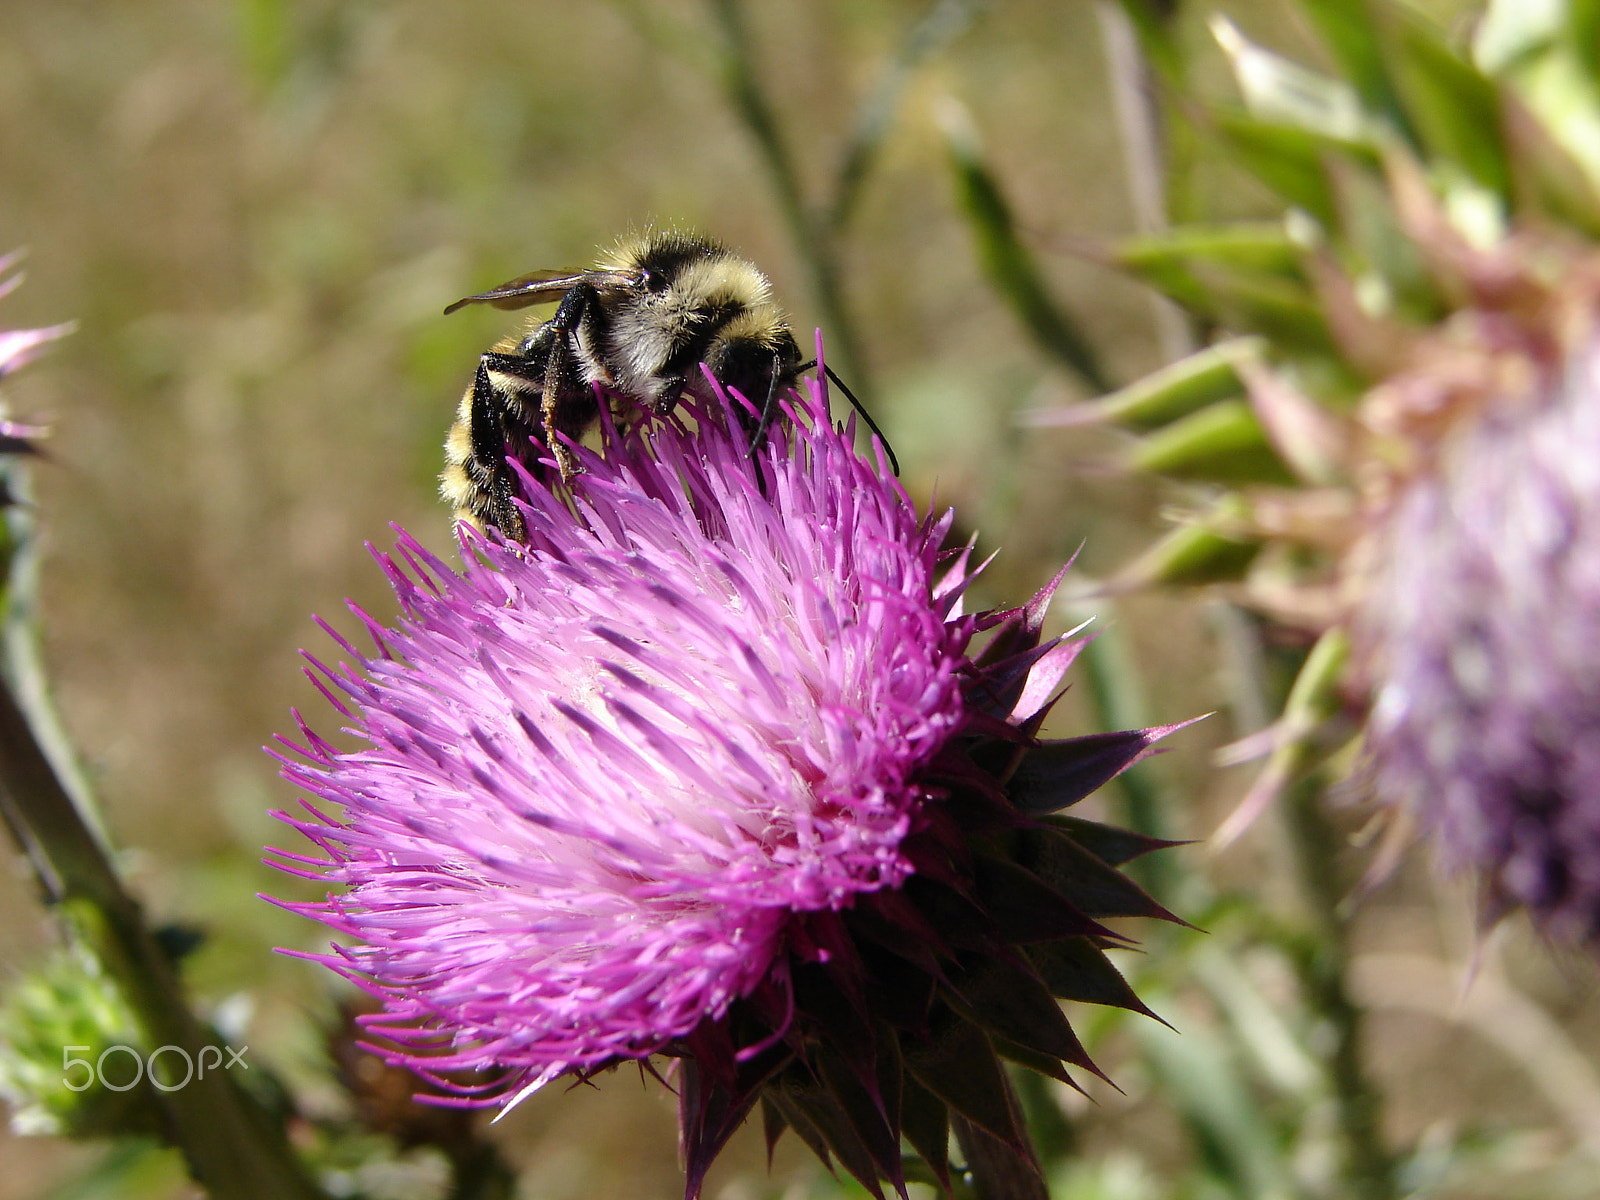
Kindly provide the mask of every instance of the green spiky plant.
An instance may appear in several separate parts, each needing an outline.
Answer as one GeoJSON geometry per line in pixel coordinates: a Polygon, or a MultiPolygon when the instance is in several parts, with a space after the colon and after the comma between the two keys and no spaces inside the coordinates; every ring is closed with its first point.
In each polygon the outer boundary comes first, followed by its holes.
{"type": "Polygon", "coordinates": [[[1378,792],[1439,838],[1453,861],[1481,868],[1490,914],[1524,904],[1552,931],[1593,939],[1598,928],[1594,892],[1572,874],[1578,847],[1559,832],[1513,837],[1543,795],[1582,791],[1582,767],[1543,767],[1554,725],[1574,735],[1589,672],[1537,640],[1562,622],[1562,596],[1583,596],[1584,560],[1568,559],[1564,543],[1583,544],[1588,481],[1545,443],[1568,444],[1576,463],[1592,403],[1584,375],[1597,330],[1596,237],[1600,235],[1600,5],[1578,0],[1539,8],[1502,2],[1446,31],[1394,3],[1301,0],[1299,11],[1320,37],[1333,71],[1314,71],[1257,46],[1223,15],[1209,21],[1243,102],[1198,100],[1173,30],[1141,2],[1126,5],[1171,100],[1169,114],[1284,203],[1281,217],[1250,223],[1187,222],[1116,246],[1113,260],[1180,304],[1210,345],[1154,375],[1084,406],[1039,415],[1041,422],[1106,421],[1133,433],[1127,464],[1193,485],[1187,519],[1124,571],[1118,584],[1222,584],[1237,602],[1312,643],[1276,728],[1265,773],[1229,831],[1364,730],[1378,792]],[[1548,556],[1517,560],[1509,547],[1536,540],[1542,526],[1560,527],[1548,556]],[[1469,512],[1474,487],[1503,473],[1496,512],[1469,512]],[[1519,748],[1482,749],[1491,727],[1521,730],[1519,748]],[[1506,615],[1507,629],[1479,629],[1468,605],[1506,615]],[[1539,693],[1539,711],[1516,708],[1516,686],[1539,693]],[[1437,590],[1462,600],[1413,598],[1437,590]]]}

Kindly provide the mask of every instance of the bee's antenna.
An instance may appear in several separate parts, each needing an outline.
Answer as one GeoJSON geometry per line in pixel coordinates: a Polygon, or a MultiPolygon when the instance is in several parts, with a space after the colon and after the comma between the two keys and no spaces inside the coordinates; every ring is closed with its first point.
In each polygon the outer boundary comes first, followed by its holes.
{"type": "MultiPolygon", "coordinates": [[[[860,415],[871,431],[879,440],[886,454],[892,473],[897,477],[900,473],[900,465],[889,441],[868,411],[829,365],[822,364],[828,379],[839,387],[854,408],[860,415]]],[[[818,366],[816,359],[799,367],[800,373],[818,366]]]]}
{"type": "Polygon", "coordinates": [[[775,416],[777,408],[778,382],[781,371],[781,357],[777,354],[773,355],[773,368],[769,376],[769,388],[747,450],[747,457],[752,457],[759,448],[767,430],[775,416]]]}

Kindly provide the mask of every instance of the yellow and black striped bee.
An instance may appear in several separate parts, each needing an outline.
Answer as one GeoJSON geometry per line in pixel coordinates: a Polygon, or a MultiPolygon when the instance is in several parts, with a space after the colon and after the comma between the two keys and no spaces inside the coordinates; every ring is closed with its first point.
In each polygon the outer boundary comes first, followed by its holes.
{"type": "Polygon", "coordinates": [[[510,310],[558,300],[554,316],[502,341],[484,354],[448,437],[440,491],[458,516],[522,541],[526,530],[511,497],[518,491],[508,455],[538,476],[540,454],[550,453],[564,478],[578,470],[574,453],[550,432],[578,440],[600,417],[595,384],[659,413],[669,412],[683,396],[711,399],[700,364],[763,410],[748,423],[753,446],[757,444],[775,408],[778,395],[792,386],[805,365],[783,312],[771,298],[769,281],[754,265],[706,237],[677,232],[657,232],[623,240],[587,272],[534,272],[449,305],[446,314],[476,302],[510,310]]]}

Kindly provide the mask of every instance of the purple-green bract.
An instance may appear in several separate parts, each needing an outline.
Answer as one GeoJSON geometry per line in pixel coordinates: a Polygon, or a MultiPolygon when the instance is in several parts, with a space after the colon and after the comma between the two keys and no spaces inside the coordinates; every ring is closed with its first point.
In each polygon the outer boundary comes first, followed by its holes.
{"type": "Polygon", "coordinates": [[[568,484],[523,476],[526,544],[466,532],[459,573],[403,534],[395,556],[381,556],[403,611],[393,629],[361,613],[376,649],[311,673],[365,744],[340,751],[301,722],[301,743],[285,740],[284,775],[332,808],[284,818],[318,844],[322,857],[283,856],[300,873],[344,888],[323,901],[288,906],[331,927],[347,941],[318,958],[383,1001],[366,1025],[390,1041],[381,1051],[474,1103],[507,1102],[550,1079],[661,1053],[675,1060],[690,1190],[759,1098],[770,1138],[789,1127],[877,1191],[880,1176],[902,1190],[901,1133],[943,1178],[952,1115],[1030,1158],[995,1049],[1064,1078],[1063,1061],[1093,1069],[1054,997],[1144,1009],[1102,953],[1123,941],[1099,917],[1169,915],[1113,868],[1163,843],[1053,814],[1145,755],[1164,728],[1042,742],[1036,732],[1082,640],[1041,639],[1050,586],[1019,610],[965,614],[969,552],[940,550],[952,518],[920,517],[899,484],[853,448],[852,430],[833,425],[822,390],[809,382],[753,455],[734,400],[603,432],[602,453],[575,447],[585,469],[568,484]],[[480,1092],[441,1076],[470,1068],[497,1073],[480,1092]]]}

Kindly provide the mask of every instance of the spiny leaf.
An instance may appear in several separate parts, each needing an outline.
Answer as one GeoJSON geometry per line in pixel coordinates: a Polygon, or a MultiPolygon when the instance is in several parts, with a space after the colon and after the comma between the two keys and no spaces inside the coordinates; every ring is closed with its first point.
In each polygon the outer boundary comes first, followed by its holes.
{"type": "Polygon", "coordinates": [[[1202,519],[1189,522],[1169,532],[1119,571],[1107,587],[1118,592],[1152,586],[1192,586],[1242,579],[1262,548],[1263,542],[1257,539],[1240,537],[1214,528],[1202,519]]]}
{"type": "Polygon", "coordinates": [[[1024,832],[1018,839],[1016,855],[1018,861],[1083,912],[1094,918],[1133,916],[1150,917],[1185,924],[1147,894],[1139,886],[1055,828],[1041,826],[1024,832]]]}
{"type": "Polygon", "coordinates": [[[986,1030],[1025,1049],[1074,1065],[1105,1078],[1088,1054],[1044,982],[1019,962],[992,958],[951,975],[953,1002],[959,1011],[986,1030]]]}
{"type": "Polygon", "coordinates": [[[889,1180],[904,1195],[899,1132],[901,1097],[900,1061],[898,1047],[893,1038],[880,1039],[880,1052],[874,1059],[852,1060],[825,1050],[814,1056],[815,1065],[837,1112],[871,1158],[878,1176],[889,1180]]]}
{"type": "Polygon", "coordinates": [[[1082,937],[1024,947],[1024,952],[1055,998],[1120,1008],[1160,1020],[1143,1002],[1101,949],[1082,937]]]}
{"type": "Polygon", "coordinates": [[[974,861],[976,898],[1006,943],[1020,944],[1074,936],[1116,937],[1115,932],[1091,919],[1031,871],[1005,858],[980,857],[974,861]]]}
{"type": "Polygon", "coordinates": [[[934,1025],[933,1037],[925,1043],[904,1045],[907,1072],[951,1109],[1013,1147],[1022,1145],[1026,1134],[1020,1129],[1008,1097],[1008,1086],[998,1057],[984,1032],[946,1009],[934,1025]]]}
{"type": "Polygon", "coordinates": [[[1411,140],[1410,123],[1389,69],[1384,43],[1380,34],[1386,14],[1380,14],[1369,0],[1301,0],[1301,7],[1314,23],[1366,110],[1383,118],[1398,132],[1411,140]]]}
{"type": "Polygon", "coordinates": [[[786,1126],[792,1129],[830,1172],[834,1171],[832,1152],[826,1139],[789,1093],[785,1081],[779,1080],[763,1091],[763,1105],[769,1105],[786,1126]]]}
{"type": "Polygon", "coordinates": [[[1218,134],[1235,160],[1289,202],[1303,209],[1324,226],[1334,226],[1338,219],[1337,201],[1324,164],[1333,147],[1342,151],[1349,146],[1308,131],[1264,121],[1244,114],[1218,113],[1212,119],[1218,134]]]}
{"type": "Polygon", "coordinates": [[[949,1114],[946,1104],[909,1074],[902,1081],[903,1134],[906,1140],[928,1165],[947,1194],[951,1191],[948,1154],[949,1136],[949,1114]]]}
{"type": "Polygon", "coordinates": [[[1162,839],[1080,818],[1056,814],[1041,818],[1039,823],[1057,830],[1109,866],[1116,867],[1152,851],[1187,844],[1181,841],[1162,839]]]}
{"type": "Polygon", "coordinates": [[[772,1166],[775,1147],[782,1135],[790,1126],[782,1112],[773,1102],[771,1096],[764,1092],[761,1101],[764,1139],[767,1151],[767,1162],[769,1173],[772,1166]]]}
{"type": "Polygon", "coordinates": [[[1440,32],[1424,24],[1422,19],[1404,14],[1397,6],[1395,17],[1399,27],[1395,38],[1400,81],[1409,101],[1408,108],[1427,148],[1435,158],[1454,163],[1504,205],[1509,207],[1511,174],[1501,134],[1500,104],[1495,84],[1447,47],[1440,32]]]}
{"type": "Polygon", "coordinates": [[[1083,799],[1152,752],[1156,742],[1182,725],[1171,725],[1043,742],[1025,752],[1006,785],[1007,795],[1020,810],[1035,816],[1058,811],[1083,799]]]}
{"type": "MultiPolygon", "coordinates": [[[[793,1128],[804,1137],[801,1124],[809,1126],[841,1165],[878,1200],[884,1200],[876,1159],[829,1088],[795,1070],[790,1070],[769,1092],[793,1128]]],[[[895,1156],[898,1171],[898,1149],[895,1156]]]]}
{"type": "Polygon", "coordinates": [[[1219,400],[1235,398],[1243,394],[1245,388],[1236,368],[1240,360],[1258,356],[1266,345],[1260,338],[1244,337],[1227,340],[1187,356],[1092,402],[1022,413],[1021,424],[1036,427],[1073,426],[1100,422],[1113,423],[1141,432],[1156,429],[1219,400]]]}
{"type": "Polygon", "coordinates": [[[679,1109],[686,1181],[686,1196],[691,1200],[700,1194],[705,1175],[732,1133],[742,1124],[759,1094],[759,1084],[739,1093],[714,1082],[702,1072],[697,1056],[683,1058],[679,1082],[679,1109]]]}
{"type": "Polygon", "coordinates": [[[1227,18],[1216,14],[1211,20],[1211,32],[1229,59],[1237,83],[1252,114],[1262,120],[1273,121],[1348,142],[1371,141],[1381,138],[1381,128],[1368,115],[1356,90],[1344,81],[1316,72],[1254,44],[1227,18]]]}

